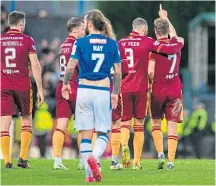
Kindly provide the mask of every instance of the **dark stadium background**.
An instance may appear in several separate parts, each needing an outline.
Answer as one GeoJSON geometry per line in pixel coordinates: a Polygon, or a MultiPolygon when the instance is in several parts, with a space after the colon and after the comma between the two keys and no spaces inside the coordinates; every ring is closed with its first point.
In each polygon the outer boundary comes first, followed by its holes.
{"type": "MultiPolygon", "coordinates": [[[[59,46],[65,39],[67,35],[66,22],[73,16],[78,16],[82,17],[86,11],[94,8],[98,8],[111,20],[118,39],[127,35],[131,30],[131,24],[133,19],[137,17],[142,17],[147,20],[149,27],[149,36],[155,37],[152,24],[158,13],[159,4],[162,3],[164,9],[168,11],[168,15],[176,30],[179,35],[185,38],[185,45],[182,52],[181,71],[180,76],[183,82],[184,87],[183,92],[184,96],[185,116],[184,124],[179,125],[179,133],[180,139],[177,156],[179,158],[191,157],[202,158],[214,158],[215,154],[215,54],[215,1],[175,1],[171,2],[165,1],[141,1],[114,1],[110,2],[100,1],[95,2],[91,1],[55,1],[34,1],[2,1],[1,8],[1,33],[5,33],[8,29],[7,16],[9,12],[15,10],[24,11],[27,16],[27,23],[25,33],[32,36],[36,43],[37,51],[43,71],[43,80],[44,92],[49,108],[47,114],[53,117],[52,123],[45,123],[43,128],[37,127],[37,123],[42,118],[34,118],[35,126],[35,135],[33,139],[29,154],[30,157],[35,157],[52,158],[51,138],[53,129],[55,125],[55,88],[59,79],[59,67],[57,55],[59,46]],[[206,79],[202,73],[202,65],[198,70],[196,66],[197,61],[190,60],[191,50],[194,46],[192,37],[197,33],[196,28],[206,28],[207,38],[207,60],[202,61],[203,53],[199,53],[195,56],[201,65],[206,63],[207,69],[205,73],[206,79]],[[203,128],[199,130],[200,119],[199,112],[205,112],[208,116],[203,128]],[[190,124],[195,120],[197,124],[193,129],[190,124]],[[194,75],[194,70],[200,72],[199,76],[194,75]]],[[[76,133],[71,126],[66,138],[63,157],[68,159],[77,157],[76,133]]],[[[143,158],[151,158],[156,156],[151,134],[149,118],[147,118],[145,124],[145,146],[143,152],[143,158]]],[[[20,140],[19,136],[20,126],[20,120],[14,115],[14,124],[11,130],[13,131],[13,158],[18,156],[18,148],[20,140]]],[[[198,41],[203,35],[204,31],[195,37],[199,45],[202,46],[202,41],[198,41]]],[[[104,157],[110,157],[110,147],[108,146],[107,151],[104,157]]],[[[166,141],[166,129],[164,129],[164,137],[166,141]]],[[[35,91],[35,84],[33,80],[33,88],[35,91]]],[[[37,97],[34,93],[34,103],[37,97]]],[[[39,108],[34,107],[34,112],[39,108]]],[[[130,142],[132,146],[132,138],[130,142]]]]}

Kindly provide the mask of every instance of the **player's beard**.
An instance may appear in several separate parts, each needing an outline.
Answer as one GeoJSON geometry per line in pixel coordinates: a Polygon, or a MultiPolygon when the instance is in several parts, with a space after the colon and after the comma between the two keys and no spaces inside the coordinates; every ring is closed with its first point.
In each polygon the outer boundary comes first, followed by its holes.
{"type": "Polygon", "coordinates": [[[87,26],[85,30],[85,35],[89,35],[89,30],[87,26]]]}

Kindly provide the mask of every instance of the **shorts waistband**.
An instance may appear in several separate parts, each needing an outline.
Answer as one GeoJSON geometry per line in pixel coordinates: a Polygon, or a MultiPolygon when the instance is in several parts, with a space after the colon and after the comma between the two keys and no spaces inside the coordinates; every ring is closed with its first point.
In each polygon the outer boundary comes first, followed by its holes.
{"type": "Polygon", "coordinates": [[[103,87],[95,86],[87,85],[79,84],[78,88],[82,88],[93,89],[99,90],[110,91],[110,88],[108,87],[103,87]]]}

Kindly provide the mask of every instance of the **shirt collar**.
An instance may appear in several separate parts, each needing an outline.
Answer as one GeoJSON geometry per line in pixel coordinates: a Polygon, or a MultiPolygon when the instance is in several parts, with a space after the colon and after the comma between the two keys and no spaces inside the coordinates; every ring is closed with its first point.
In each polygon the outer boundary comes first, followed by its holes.
{"type": "Polygon", "coordinates": [[[7,34],[14,33],[22,33],[17,29],[9,29],[7,33],[7,34]]]}
{"type": "Polygon", "coordinates": [[[159,41],[168,42],[169,40],[169,38],[165,37],[161,37],[163,38],[158,39],[159,41]]]}
{"type": "Polygon", "coordinates": [[[139,36],[141,35],[137,32],[133,31],[128,35],[133,36],[139,36]]]}
{"type": "Polygon", "coordinates": [[[67,38],[67,40],[75,40],[77,39],[73,36],[70,36],[70,34],[67,38]]]}

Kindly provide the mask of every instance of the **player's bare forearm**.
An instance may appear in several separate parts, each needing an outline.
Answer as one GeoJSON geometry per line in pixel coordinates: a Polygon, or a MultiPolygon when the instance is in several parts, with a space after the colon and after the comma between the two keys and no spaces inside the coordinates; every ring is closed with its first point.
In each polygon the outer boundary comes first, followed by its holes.
{"type": "Polygon", "coordinates": [[[148,69],[148,75],[150,84],[154,83],[153,82],[154,74],[155,65],[155,61],[152,59],[149,60],[148,69]]]}
{"type": "Polygon", "coordinates": [[[174,27],[168,18],[167,19],[168,23],[169,21],[169,27],[170,31],[169,36],[170,34],[170,38],[177,36],[177,35],[176,31],[174,27]]]}
{"type": "Polygon", "coordinates": [[[65,85],[69,84],[70,79],[73,75],[76,67],[78,63],[78,60],[74,58],[71,58],[69,62],[68,63],[64,77],[64,82],[63,80],[64,84],[65,85]]]}
{"type": "Polygon", "coordinates": [[[31,67],[34,78],[36,82],[37,88],[38,90],[42,90],[42,82],[41,71],[41,67],[39,61],[37,57],[37,54],[30,54],[29,57],[31,63],[31,67]]]}
{"type": "Polygon", "coordinates": [[[114,74],[113,78],[114,82],[113,91],[114,94],[119,94],[120,90],[120,88],[122,77],[121,67],[121,63],[117,63],[119,64],[114,64],[114,74]]]}

